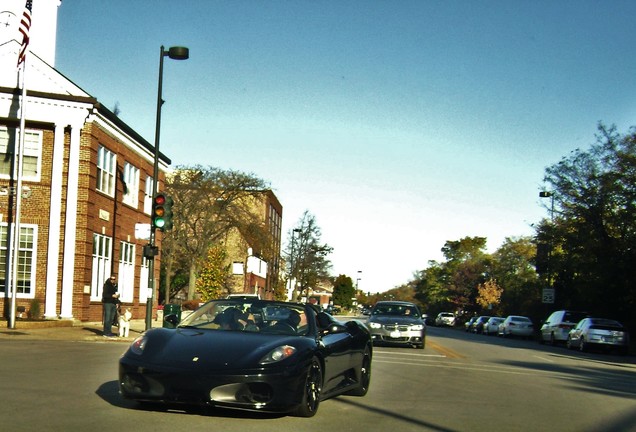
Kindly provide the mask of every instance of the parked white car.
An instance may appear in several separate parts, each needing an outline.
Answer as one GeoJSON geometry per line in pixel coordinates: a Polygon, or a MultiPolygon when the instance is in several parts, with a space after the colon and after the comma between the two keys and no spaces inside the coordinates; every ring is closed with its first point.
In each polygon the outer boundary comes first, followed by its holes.
{"type": "Polygon", "coordinates": [[[435,325],[438,326],[454,326],[456,321],[456,318],[454,314],[450,312],[442,312],[437,315],[437,316],[435,320],[435,325]]]}
{"type": "Polygon", "coordinates": [[[563,344],[567,341],[569,333],[576,325],[576,324],[589,315],[585,312],[565,310],[559,310],[552,313],[542,324],[540,331],[540,342],[542,343],[547,342],[552,345],[559,343],[563,344]]]}

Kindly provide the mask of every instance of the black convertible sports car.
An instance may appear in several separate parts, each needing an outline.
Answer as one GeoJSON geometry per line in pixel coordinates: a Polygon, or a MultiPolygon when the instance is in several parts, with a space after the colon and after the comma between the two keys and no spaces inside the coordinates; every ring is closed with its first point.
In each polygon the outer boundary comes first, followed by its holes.
{"type": "Polygon", "coordinates": [[[315,414],[321,401],[340,394],[363,396],[367,393],[370,382],[372,351],[372,341],[367,327],[356,320],[342,324],[329,315],[309,305],[253,299],[226,299],[207,302],[179,323],[175,315],[165,316],[166,320],[177,328],[154,328],[144,333],[134,341],[119,361],[119,390],[124,398],[145,402],[200,404],[268,412],[290,413],[309,418],[315,414]]]}

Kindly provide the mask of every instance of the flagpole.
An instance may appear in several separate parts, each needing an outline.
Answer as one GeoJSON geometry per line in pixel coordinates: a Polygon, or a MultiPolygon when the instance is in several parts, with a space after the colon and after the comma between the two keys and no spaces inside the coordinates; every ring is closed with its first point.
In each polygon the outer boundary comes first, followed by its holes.
{"type": "Polygon", "coordinates": [[[25,114],[27,91],[25,84],[26,70],[26,58],[22,62],[22,69],[20,111],[19,144],[16,156],[17,164],[17,176],[16,199],[14,229],[15,235],[13,238],[14,254],[13,252],[12,279],[12,290],[11,307],[10,328],[15,329],[15,318],[17,307],[17,292],[20,240],[20,227],[21,213],[22,191],[23,165],[22,157],[24,153],[25,137],[25,122],[26,118],[25,114]]]}
{"type": "Polygon", "coordinates": [[[20,259],[19,253],[20,249],[20,227],[22,192],[23,164],[23,159],[26,132],[25,129],[25,115],[27,92],[25,84],[26,70],[26,58],[29,51],[29,33],[31,25],[32,4],[32,0],[26,0],[24,9],[20,23],[19,31],[22,36],[22,40],[18,56],[18,73],[22,70],[21,83],[20,111],[19,144],[14,152],[14,166],[13,173],[17,175],[17,183],[14,193],[16,203],[9,256],[9,265],[12,267],[9,273],[9,283],[6,284],[7,291],[10,284],[12,293],[11,297],[10,310],[9,328],[14,329],[16,318],[18,271],[20,259]]]}

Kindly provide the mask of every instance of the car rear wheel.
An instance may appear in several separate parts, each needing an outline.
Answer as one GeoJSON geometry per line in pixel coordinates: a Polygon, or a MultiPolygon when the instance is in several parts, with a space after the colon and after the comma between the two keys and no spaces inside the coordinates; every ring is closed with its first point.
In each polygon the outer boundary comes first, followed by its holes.
{"type": "Polygon", "coordinates": [[[371,350],[367,347],[364,353],[359,373],[359,386],[346,394],[356,396],[365,396],[367,393],[369,388],[371,376],[371,350]]]}
{"type": "Polygon", "coordinates": [[[303,417],[313,417],[316,413],[319,407],[321,394],[323,377],[321,364],[315,356],[312,360],[306,377],[302,394],[302,399],[301,404],[294,413],[296,416],[303,417]]]}

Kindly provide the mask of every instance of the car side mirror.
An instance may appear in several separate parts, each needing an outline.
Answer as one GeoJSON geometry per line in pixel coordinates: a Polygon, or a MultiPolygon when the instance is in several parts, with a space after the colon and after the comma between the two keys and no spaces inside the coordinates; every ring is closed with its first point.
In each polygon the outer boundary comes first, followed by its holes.
{"type": "Polygon", "coordinates": [[[333,323],[325,329],[324,333],[327,334],[335,334],[342,333],[347,331],[347,327],[346,326],[341,324],[333,323]]]}
{"type": "Polygon", "coordinates": [[[178,316],[175,314],[169,314],[164,317],[164,321],[174,326],[176,326],[178,325],[180,321],[178,316]]]}

